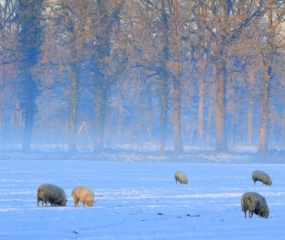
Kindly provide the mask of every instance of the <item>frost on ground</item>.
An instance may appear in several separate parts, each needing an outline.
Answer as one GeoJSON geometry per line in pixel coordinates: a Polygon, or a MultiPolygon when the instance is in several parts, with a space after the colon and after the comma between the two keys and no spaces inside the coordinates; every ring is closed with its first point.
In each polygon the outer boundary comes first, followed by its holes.
{"type": "Polygon", "coordinates": [[[0,240],[13,239],[145,239],[251,239],[257,238],[264,239],[285,239],[285,191],[284,172],[285,168],[283,164],[224,163],[177,161],[123,161],[110,159],[90,160],[30,160],[26,155],[24,160],[1,160],[0,185],[0,236],[0,240]],[[36,207],[36,191],[38,186],[44,182],[53,183],[62,187],[66,192],[68,201],[66,207],[36,207]],[[241,210],[240,199],[243,193],[254,190],[266,198],[270,211],[269,219],[259,218],[255,214],[252,219],[244,218],[244,214],[241,210]],[[75,208],[71,193],[72,189],[79,185],[86,185],[94,190],[96,203],[92,208],[75,208]],[[272,177],[273,186],[265,186],[258,182],[254,185],[251,176],[252,171],[257,169],[264,170],[272,177]],[[187,185],[175,183],[174,174],[179,169],[187,174],[189,181],[187,185]]]}

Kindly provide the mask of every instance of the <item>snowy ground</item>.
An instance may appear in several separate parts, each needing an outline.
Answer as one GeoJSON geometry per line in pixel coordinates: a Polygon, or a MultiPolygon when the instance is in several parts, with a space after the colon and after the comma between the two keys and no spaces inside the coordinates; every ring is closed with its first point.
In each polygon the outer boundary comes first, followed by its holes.
{"type": "Polygon", "coordinates": [[[229,163],[194,162],[180,161],[136,161],[84,160],[29,160],[27,156],[24,160],[12,159],[13,160],[0,160],[0,239],[34,240],[42,239],[150,239],[285,239],[285,186],[284,175],[285,165],[281,164],[229,163]],[[53,183],[60,186],[66,191],[68,202],[66,207],[36,207],[36,190],[39,185],[45,182],[53,183]],[[255,191],[263,195],[266,199],[270,209],[269,219],[259,218],[255,214],[252,219],[245,218],[241,210],[240,201],[241,195],[248,191],[255,191]],[[94,189],[96,202],[93,208],[74,208],[71,192],[76,185],[85,185],[94,189]],[[251,176],[252,171],[257,169],[264,170],[271,176],[273,182],[272,186],[265,186],[260,183],[254,185],[251,176]],[[173,176],[176,170],[183,170],[188,176],[190,182],[186,185],[176,184],[173,176]]]}

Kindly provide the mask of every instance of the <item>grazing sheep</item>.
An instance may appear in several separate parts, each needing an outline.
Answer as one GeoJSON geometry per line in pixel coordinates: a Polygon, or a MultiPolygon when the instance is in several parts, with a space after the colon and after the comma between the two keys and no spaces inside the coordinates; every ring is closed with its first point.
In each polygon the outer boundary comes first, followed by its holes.
{"type": "Polygon", "coordinates": [[[255,185],[256,181],[261,181],[263,184],[268,185],[270,186],[272,183],[272,181],[268,174],[262,171],[258,170],[254,171],[252,173],[252,178],[254,182],[255,185]]]}
{"type": "Polygon", "coordinates": [[[269,216],[269,208],[266,201],[264,197],[257,193],[253,192],[248,192],[244,194],[243,194],[241,198],[241,204],[242,210],[244,213],[246,219],[246,212],[248,209],[249,213],[249,218],[252,218],[253,213],[254,213],[260,217],[268,218],[269,216]]]}
{"type": "Polygon", "coordinates": [[[177,171],[174,176],[174,177],[177,185],[177,181],[181,183],[179,184],[187,184],[188,182],[187,176],[182,172],[181,171],[177,171]]]}
{"type": "Polygon", "coordinates": [[[80,200],[83,204],[83,206],[84,208],[86,203],[89,207],[93,206],[94,202],[94,193],[90,188],[83,186],[77,186],[72,190],[72,194],[71,194],[74,200],[74,205],[75,207],[79,207],[79,202],[80,200]]]}
{"type": "Polygon", "coordinates": [[[52,205],[50,206],[66,206],[66,201],[67,203],[65,191],[60,187],[53,184],[46,183],[40,185],[37,190],[37,206],[39,206],[39,202],[42,201],[42,205],[43,205],[47,206],[47,202],[48,202],[52,205]]]}

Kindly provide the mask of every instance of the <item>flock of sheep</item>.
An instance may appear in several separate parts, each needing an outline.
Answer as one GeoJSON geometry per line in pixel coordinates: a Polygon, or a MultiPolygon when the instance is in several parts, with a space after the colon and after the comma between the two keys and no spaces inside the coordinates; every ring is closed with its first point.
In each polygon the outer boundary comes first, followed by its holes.
{"type": "MultiPolygon", "coordinates": [[[[37,205],[38,207],[41,200],[43,205],[47,206],[47,202],[52,206],[66,206],[67,200],[65,192],[62,188],[53,184],[48,183],[44,183],[39,186],[37,190],[37,205]]],[[[269,218],[269,208],[265,199],[263,196],[255,192],[247,192],[242,195],[241,200],[241,207],[246,219],[246,215],[247,209],[249,212],[249,218],[252,218],[253,212],[260,217],[269,218]]],[[[83,206],[87,205],[89,207],[93,206],[94,202],[94,192],[89,188],[85,186],[78,186],[73,189],[71,194],[73,198],[75,207],[79,207],[79,202],[82,202],[83,206]]],[[[259,181],[266,185],[271,185],[272,181],[268,174],[259,170],[257,170],[252,172],[252,177],[254,184],[259,181]]],[[[187,184],[188,182],[187,176],[181,171],[177,171],[174,176],[176,183],[187,184]]]]}
{"type": "MultiPolygon", "coordinates": [[[[47,205],[48,201],[52,206],[66,206],[67,200],[65,192],[62,188],[56,185],[48,183],[44,183],[39,186],[37,190],[37,206],[39,206],[39,202],[42,201],[42,205],[48,206],[47,205]]],[[[90,207],[93,206],[94,202],[94,192],[89,188],[85,186],[76,186],[72,191],[72,196],[74,201],[74,205],[75,207],[79,207],[79,201],[83,203],[84,208],[85,204],[90,207]]]]}
{"type": "MultiPolygon", "coordinates": [[[[252,218],[253,213],[254,213],[260,217],[268,218],[269,216],[269,208],[267,204],[266,199],[261,195],[255,192],[247,192],[242,195],[241,200],[241,207],[245,217],[246,219],[246,215],[247,209],[249,212],[249,218],[252,218]]],[[[258,170],[252,172],[252,178],[255,184],[257,180],[261,182],[265,185],[271,185],[272,181],[268,174],[262,171],[258,170]]],[[[182,184],[187,184],[188,182],[187,176],[182,172],[181,171],[177,171],[174,176],[176,183],[178,182],[182,184]]]]}

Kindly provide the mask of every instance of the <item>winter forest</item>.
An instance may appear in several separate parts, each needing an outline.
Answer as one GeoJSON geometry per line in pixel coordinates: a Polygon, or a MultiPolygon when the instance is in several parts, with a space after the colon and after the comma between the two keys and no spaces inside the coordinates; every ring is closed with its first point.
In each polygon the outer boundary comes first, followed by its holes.
{"type": "Polygon", "coordinates": [[[81,152],[101,152],[109,148],[119,148],[124,145],[145,147],[148,143],[158,146],[156,150],[162,153],[169,149],[178,154],[185,152],[185,146],[195,146],[201,148],[210,148],[218,152],[227,152],[239,145],[256,147],[258,155],[265,155],[272,149],[284,149],[285,145],[285,7],[284,0],[203,0],[199,1],[179,0],[83,0],[0,0],[0,150],[34,151],[39,146],[54,146],[55,150],[72,153],[81,152]]]}

